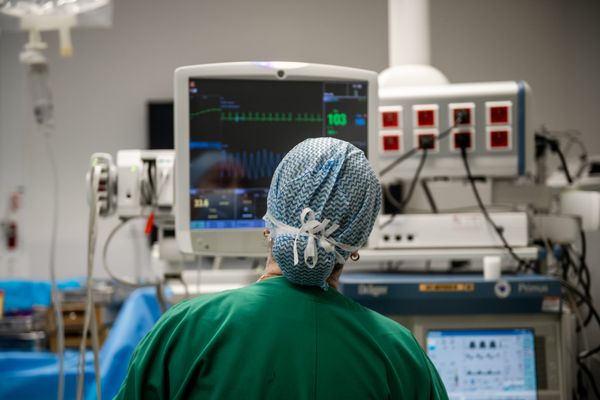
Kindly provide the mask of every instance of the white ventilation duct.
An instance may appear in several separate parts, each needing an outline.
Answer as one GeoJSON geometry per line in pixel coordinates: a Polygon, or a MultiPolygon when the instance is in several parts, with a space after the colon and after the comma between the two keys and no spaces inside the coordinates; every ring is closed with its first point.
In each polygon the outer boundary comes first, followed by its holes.
{"type": "Polygon", "coordinates": [[[389,63],[390,67],[382,72],[379,77],[380,87],[387,87],[447,84],[448,80],[440,71],[430,65],[431,61],[431,50],[430,31],[429,0],[388,0],[388,33],[389,63]]]}

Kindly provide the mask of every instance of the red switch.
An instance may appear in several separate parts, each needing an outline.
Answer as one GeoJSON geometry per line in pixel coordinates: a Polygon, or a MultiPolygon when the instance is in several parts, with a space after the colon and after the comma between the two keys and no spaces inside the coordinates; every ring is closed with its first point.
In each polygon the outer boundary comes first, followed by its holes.
{"type": "Polygon", "coordinates": [[[381,135],[382,141],[382,148],[384,152],[390,152],[394,151],[396,152],[400,151],[401,147],[400,140],[400,135],[383,135],[382,137],[381,135]]]}
{"type": "Polygon", "coordinates": [[[487,124],[501,124],[506,125],[511,124],[511,111],[512,103],[509,101],[501,101],[497,102],[486,102],[487,120],[487,124]]]}
{"type": "Polygon", "coordinates": [[[508,149],[510,146],[510,131],[506,129],[497,129],[489,131],[489,138],[490,148],[495,149],[508,149]]]}
{"type": "Polygon", "coordinates": [[[509,110],[507,106],[499,106],[495,107],[491,107],[490,110],[490,122],[493,124],[507,124],[508,122],[509,114],[509,110]]]}
{"type": "Polygon", "coordinates": [[[417,113],[417,126],[420,127],[434,127],[435,125],[435,110],[418,110],[417,113]]]}
{"type": "Polygon", "coordinates": [[[397,111],[385,111],[381,113],[381,118],[382,118],[381,122],[383,128],[399,128],[399,112],[397,111]]]}

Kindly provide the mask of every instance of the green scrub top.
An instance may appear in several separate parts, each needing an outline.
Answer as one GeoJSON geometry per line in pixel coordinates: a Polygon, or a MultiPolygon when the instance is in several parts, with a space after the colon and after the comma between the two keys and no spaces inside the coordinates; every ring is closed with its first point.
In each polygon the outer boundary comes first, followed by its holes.
{"type": "Polygon", "coordinates": [[[169,310],[139,344],[131,359],[127,376],[116,399],[420,399],[447,399],[447,395],[438,373],[411,333],[401,325],[347,298],[331,287],[327,292],[319,288],[293,285],[283,277],[274,277],[240,289],[195,298],[176,305],[169,310]]]}

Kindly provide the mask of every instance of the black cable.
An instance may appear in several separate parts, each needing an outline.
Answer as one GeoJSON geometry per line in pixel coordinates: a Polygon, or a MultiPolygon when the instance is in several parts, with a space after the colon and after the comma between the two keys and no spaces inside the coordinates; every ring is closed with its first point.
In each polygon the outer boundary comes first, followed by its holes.
{"type": "MultiPolygon", "coordinates": [[[[581,151],[579,155],[580,159],[587,159],[588,157],[588,153],[587,148],[585,144],[582,140],[572,135],[572,131],[568,131],[564,133],[562,133],[567,135],[567,142],[563,151],[565,155],[567,155],[571,148],[573,143],[577,144],[580,148],[581,151]]],[[[561,133],[563,132],[558,132],[561,133]]]]}
{"type": "Polygon", "coordinates": [[[592,303],[590,299],[582,292],[570,283],[563,279],[559,279],[562,286],[570,291],[575,294],[586,303],[596,321],[600,326],[600,315],[595,308],[592,303]]]}
{"type": "Polygon", "coordinates": [[[580,261],[580,271],[582,275],[581,277],[581,281],[585,291],[586,295],[591,299],[591,279],[589,267],[587,263],[587,242],[586,235],[583,229],[580,230],[581,253],[579,257],[580,261]]]}
{"type": "Polygon", "coordinates": [[[585,262],[581,263],[581,256],[573,249],[571,245],[562,245],[561,248],[563,255],[564,259],[563,266],[563,279],[568,279],[569,269],[573,269],[574,272],[577,277],[576,287],[581,286],[583,289],[587,297],[591,297],[590,293],[589,270],[586,272],[587,266],[585,262]],[[575,262],[575,259],[579,259],[580,262],[579,265],[575,262]],[[572,256],[571,251],[573,254],[572,256]]]}
{"type": "MultiPolygon", "coordinates": [[[[560,261],[562,273],[562,279],[568,282],[569,280],[570,269],[573,269],[574,273],[579,276],[582,269],[574,262],[569,251],[569,245],[560,245],[561,253],[561,259],[560,261]]],[[[580,308],[586,302],[581,298],[579,299],[575,299],[574,304],[575,307],[580,308]]],[[[577,325],[576,332],[578,333],[582,331],[586,325],[588,324],[584,322],[577,325]]],[[[588,309],[588,315],[586,316],[586,320],[591,317],[591,313],[588,309]]],[[[574,287],[577,287],[581,285],[581,282],[578,280],[574,287]]],[[[586,296],[588,294],[584,293],[586,296]]]]}
{"type": "MultiPolygon", "coordinates": [[[[416,146],[400,156],[389,165],[380,171],[380,178],[391,170],[396,166],[412,156],[420,150],[419,146],[416,146]]],[[[455,121],[455,124],[444,131],[436,137],[434,137],[434,141],[440,141],[450,135],[453,129],[462,122],[464,116],[459,115],[455,121]]]]}
{"type": "MultiPolygon", "coordinates": [[[[402,162],[411,157],[420,150],[419,146],[416,146],[400,156],[389,165],[380,171],[379,176],[382,177],[402,162]]],[[[463,112],[459,112],[454,122],[454,124],[437,136],[434,136],[434,143],[443,139],[450,135],[450,134],[455,127],[461,124],[463,120],[467,117],[467,113],[463,112]]],[[[427,153],[427,149],[423,149],[423,155],[420,163],[412,183],[415,185],[421,172],[422,167],[424,164],[427,153]]],[[[383,228],[393,221],[396,214],[393,214],[389,220],[379,228],[383,228]]],[[[390,201],[390,195],[387,190],[383,189],[383,193],[390,201]]],[[[404,208],[407,202],[405,199],[405,203],[399,208],[404,208]]],[[[393,199],[389,202],[396,203],[395,199],[393,199]]],[[[409,193],[408,200],[413,193],[409,193]]],[[[414,188],[412,188],[413,192],[414,188]]]]}
{"type": "Polygon", "coordinates": [[[582,360],[590,357],[594,355],[595,354],[600,352],[600,345],[599,345],[594,348],[589,350],[586,350],[581,353],[578,358],[582,360]]]}
{"type": "Polygon", "coordinates": [[[568,277],[569,269],[572,265],[570,258],[570,256],[567,250],[565,245],[561,245],[560,248],[562,252],[561,262],[562,278],[563,279],[568,281],[568,277]]]}
{"type": "Polygon", "coordinates": [[[557,147],[556,152],[563,168],[564,173],[568,183],[571,184],[573,183],[573,180],[567,165],[565,157],[560,147],[557,147]]]}
{"type": "Polygon", "coordinates": [[[517,261],[519,269],[526,265],[525,261],[517,255],[509,244],[504,235],[501,228],[495,224],[481,198],[475,183],[475,179],[472,174],[468,160],[466,148],[465,146],[461,146],[461,155],[469,183],[479,208],[487,221],[495,231],[502,242],[504,247],[515,261],[517,261]]]}
{"type": "Polygon", "coordinates": [[[551,151],[555,153],[559,158],[561,164],[566,178],[569,185],[573,183],[573,180],[568,167],[565,156],[563,152],[560,147],[559,141],[556,139],[547,136],[543,134],[535,134],[535,138],[544,141],[549,147],[551,151]]]}
{"type": "Polygon", "coordinates": [[[585,233],[583,229],[581,229],[580,232],[581,251],[580,258],[580,264],[587,269],[587,264],[586,260],[587,252],[587,242],[585,233]]]}
{"type": "Polygon", "coordinates": [[[579,155],[580,165],[575,175],[576,178],[580,178],[588,163],[588,153],[587,148],[583,141],[574,135],[579,135],[581,132],[574,130],[568,130],[565,132],[557,132],[560,134],[567,136],[567,142],[563,150],[563,155],[567,156],[571,148],[573,143],[577,144],[581,151],[579,155]]]}
{"type": "Polygon", "coordinates": [[[413,195],[418,181],[419,181],[420,175],[426,161],[428,154],[428,149],[424,149],[421,156],[420,161],[414,176],[409,187],[409,189],[402,203],[403,208],[397,211],[402,212],[409,202],[413,195]]]}
{"type": "Polygon", "coordinates": [[[432,212],[438,214],[439,210],[429,187],[427,179],[423,179],[422,181],[421,179],[421,185],[422,189],[426,196],[429,205],[432,211],[432,212]]]}
{"type": "MultiPolygon", "coordinates": [[[[588,310],[588,314],[586,318],[585,318],[583,322],[583,326],[586,327],[590,324],[592,319],[592,315],[591,310],[588,310]]],[[[589,304],[593,304],[591,296],[589,293],[586,293],[587,297],[589,300],[589,304]]],[[[600,325],[600,320],[599,323],[600,325]]],[[[588,273],[589,275],[589,272],[588,273]]]]}
{"type": "Polygon", "coordinates": [[[589,383],[589,387],[591,387],[596,399],[600,399],[600,391],[592,374],[587,365],[582,361],[578,360],[577,363],[580,368],[581,371],[583,371],[587,378],[589,383]]]}
{"type": "Polygon", "coordinates": [[[148,170],[148,178],[150,186],[151,193],[151,197],[150,200],[152,205],[154,206],[158,200],[157,197],[157,185],[155,181],[154,182],[154,178],[156,174],[156,164],[154,163],[149,163],[148,170]]]}
{"type": "Polygon", "coordinates": [[[581,286],[583,289],[587,297],[591,298],[591,285],[590,274],[589,269],[587,265],[570,245],[565,247],[566,257],[571,266],[575,272],[577,276],[576,286],[581,286]],[[575,262],[573,257],[571,256],[570,252],[573,252],[575,258],[579,260],[579,265],[575,262]]]}
{"type": "MultiPolygon", "coordinates": [[[[580,400],[580,398],[575,388],[572,388],[571,395],[573,400],[580,400]]],[[[580,374],[578,370],[577,379],[579,385],[579,380],[580,380],[579,376],[580,374]]]]}
{"type": "Polygon", "coordinates": [[[380,178],[391,170],[396,166],[414,155],[418,150],[419,149],[415,147],[410,150],[402,155],[397,159],[389,165],[380,171],[380,178]]]}
{"type": "MultiPolygon", "coordinates": [[[[583,288],[583,292],[589,301],[593,305],[591,293],[591,280],[590,271],[586,261],[587,253],[587,242],[585,232],[580,229],[581,254],[578,254],[572,245],[562,247],[566,259],[575,271],[577,275],[577,281],[576,286],[580,286],[583,288]],[[576,265],[570,254],[570,250],[574,253],[575,257],[579,259],[579,265],[576,265]]],[[[583,322],[581,329],[589,325],[592,319],[592,314],[588,307],[588,313],[583,322]]],[[[577,305],[579,306],[583,304],[583,300],[578,300],[577,305]]],[[[568,264],[565,269],[565,273],[568,268],[568,264]]]]}
{"type": "Polygon", "coordinates": [[[577,400],[582,399],[584,399],[585,394],[583,378],[582,371],[583,370],[579,369],[578,368],[576,377],[577,381],[576,390],[574,387],[573,391],[577,390],[577,400]]]}
{"type": "MultiPolygon", "coordinates": [[[[395,217],[398,213],[402,213],[404,209],[409,202],[413,195],[422,170],[426,161],[428,153],[428,149],[423,149],[423,151],[417,168],[406,195],[405,197],[396,209],[396,211],[391,215],[390,219],[380,226],[380,228],[383,228],[393,221],[395,217]]],[[[391,198],[391,193],[387,190],[383,190],[384,193],[390,202],[397,203],[396,199],[391,198]]]]}

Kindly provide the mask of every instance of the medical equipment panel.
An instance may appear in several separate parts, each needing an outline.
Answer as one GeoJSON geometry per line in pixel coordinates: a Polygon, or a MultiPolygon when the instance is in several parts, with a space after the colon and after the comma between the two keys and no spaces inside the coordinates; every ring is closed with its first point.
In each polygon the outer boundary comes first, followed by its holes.
{"type": "MultiPolygon", "coordinates": [[[[503,246],[497,234],[485,219],[482,213],[470,213],[381,215],[379,218],[379,229],[374,231],[371,237],[373,247],[383,249],[428,248],[455,248],[488,247],[503,246]]],[[[496,224],[502,227],[504,236],[509,244],[514,247],[526,247],[529,239],[529,231],[527,214],[523,212],[499,212],[490,214],[496,224]]]]}
{"type": "Polygon", "coordinates": [[[341,276],[341,292],[354,300],[399,322],[410,330],[429,355],[444,381],[451,399],[557,399],[568,398],[574,383],[575,316],[562,303],[560,281],[554,277],[531,275],[506,276],[500,279],[487,281],[476,275],[412,275],[373,273],[347,273],[341,276]]]}
{"type": "Polygon", "coordinates": [[[271,179],[278,164],[288,151],[308,137],[328,136],[348,141],[367,153],[368,145],[366,118],[368,114],[367,91],[368,85],[366,81],[268,81],[225,79],[202,79],[190,78],[190,224],[192,229],[219,229],[264,228],[262,217],[266,214],[266,201],[271,179]]]}
{"type": "Polygon", "coordinates": [[[532,329],[468,329],[454,330],[445,329],[441,330],[429,330],[426,334],[426,352],[436,367],[445,386],[450,399],[500,399],[517,398],[525,400],[537,400],[535,344],[535,337],[532,329]]]}
{"type": "Polygon", "coordinates": [[[182,251],[211,255],[253,256],[264,255],[267,251],[261,231],[264,227],[263,217],[266,211],[266,200],[272,176],[279,162],[289,150],[304,139],[314,137],[334,137],[353,143],[370,158],[375,154],[376,138],[375,120],[368,116],[377,114],[377,86],[375,73],[351,68],[295,63],[234,63],[184,67],[175,71],[175,86],[176,198],[176,216],[177,238],[182,251]]]}
{"type": "Polygon", "coordinates": [[[173,150],[119,150],[117,154],[117,161],[116,166],[117,176],[115,192],[117,198],[116,211],[120,218],[128,218],[142,216],[147,216],[152,212],[158,218],[173,220],[172,209],[174,202],[174,174],[175,154],[173,150]]]}
{"type": "MultiPolygon", "coordinates": [[[[461,158],[461,146],[465,146],[474,175],[494,177],[513,177],[522,176],[532,171],[534,163],[534,138],[531,122],[532,117],[531,90],[524,81],[512,82],[496,82],[386,88],[380,89],[379,127],[379,157],[382,169],[390,165],[396,159],[413,148],[427,149],[428,157],[420,177],[461,177],[466,176],[461,158]]],[[[415,154],[409,159],[393,168],[389,174],[390,178],[411,178],[418,164],[419,154],[415,154]]]]}
{"type": "MultiPolygon", "coordinates": [[[[517,343],[521,341],[520,348],[522,355],[512,365],[512,371],[506,373],[505,378],[515,373],[520,361],[523,368],[521,374],[521,387],[513,386],[514,392],[508,390],[508,385],[501,384],[494,388],[485,386],[486,379],[476,380],[469,389],[478,389],[475,393],[461,393],[468,397],[454,397],[472,399],[476,398],[497,399],[532,398],[529,393],[533,379],[531,375],[535,368],[535,386],[537,398],[541,400],[569,398],[574,381],[575,361],[575,316],[565,307],[561,313],[548,312],[515,314],[499,314],[494,312],[471,315],[460,315],[458,308],[454,314],[406,317],[399,315],[391,317],[409,328],[426,351],[431,352],[427,348],[428,341],[439,332],[471,331],[475,338],[478,332],[513,332],[514,346],[503,350],[501,358],[515,358],[514,352],[518,351],[517,343]],[[533,351],[531,350],[530,337],[527,331],[533,333],[533,351]],[[496,391],[493,397],[488,389],[496,391]],[[530,366],[533,358],[535,366],[530,366]]],[[[435,356],[432,360],[437,368],[446,372],[453,367],[445,364],[446,359],[435,356]]],[[[470,341],[461,356],[467,359],[467,355],[477,357],[469,348],[470,341]]],[[[466,378],[466,369],[461,372],[455,370],[459,377],[466,378]]],[[[449,379],[451,388],[456,375],[449,379]]],[[[478,366],[482,367],[486,364],[482,361],[478,366]]],[[[489,336],[486,346],[490,344],[489,336]]],[[[456,387],[459,390],[467,388],[456,387]]],[[[466,368],[471,365],[462,365],[466,368]]]]}

